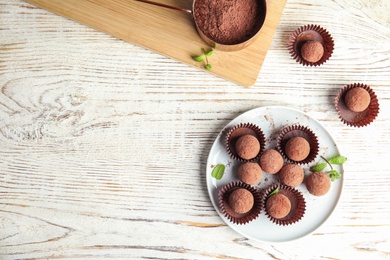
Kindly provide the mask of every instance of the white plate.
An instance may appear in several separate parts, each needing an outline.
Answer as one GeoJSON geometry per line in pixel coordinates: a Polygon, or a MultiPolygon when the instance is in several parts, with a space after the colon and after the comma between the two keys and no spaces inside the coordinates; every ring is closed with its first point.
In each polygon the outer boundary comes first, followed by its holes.
{"type": "MultiPolygon", "coordinates": [[[[230,227],[247,238],[260,241],[273,242],[284,242],[298,239],[311,233],[323,224],[331,214],[337,205],[343,186],[343,177],[333,182],[330,190],[326,195],[319,197],[312,196],[307,190],[304,183],[297,187],[302,193],[306,201],[306,211],[304,217],[298,222],[288,226],[279,226],[271,222],[266,216],[263,209],[258,218],[244,225],[238,225],[231,222],[221,213],[218,204],[218,190],[226,184],[234,181],[238,181],[237,172],[238,162],[230,158],[225,147],[225,140],[227,131],[232,127],[241,123],[253,123],[262,129],[266,139],[266,145],[265,149],[274,148],[276,144],[276,138],[281,130],[288,125],[298,124],[309,127],[318,137],[320,149],[319,154],[314,162],[303,166],[306,176],[310,174],[309,167],[320,161],[323,162],[319,156],[321,155],[327,158],[340,154],[336,144],[332,137],[327,131],[319,122],[303,112],[285,107],[280,107],[273,106],[269,107],[260,107],[244,113],[232,120],[218,135],[210,151],[207,163],[206,175],[208,192],[213,205],[220,216],[230,227]],[[226,167],[225,172],[221,180],[217,180],[211,176],[212,168],[218,164],[224,164],[226,167]]],[[[261,189],[270,186],[275,180],[275,176],[263,172],[262,179],[257,188],[261,189]]],[[[334,168],[343,174],[343,167],[335,164],[334,168]]]]}

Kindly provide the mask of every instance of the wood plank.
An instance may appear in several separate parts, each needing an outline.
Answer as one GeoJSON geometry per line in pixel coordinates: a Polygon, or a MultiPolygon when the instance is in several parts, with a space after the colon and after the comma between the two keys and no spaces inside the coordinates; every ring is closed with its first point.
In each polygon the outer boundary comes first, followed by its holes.
{"type": "MultiPolygon", "coordinates": [[[[114,0],[110,1],[102,0],[25,0],[28,2],[107,33],[116,37],[152,50],[156,52],[204,70],[204,64],[193,61],[191,57],[201,54],[201,47],[208,48],[197,34],[191,15],[181,12],[130,0],[114,0]]],[[[209,72],[244,86],[250,86],[255,83],[268,50],[272,42],[273,36],[287,0],[267,1],[267,17],[260,34],[256,41],[250,46],[243,50],[232,52],[225,52],[219,51],[209,59],[214,68],[209,72]]],[[[190,9],[188,2],[170,0],[165,3],[190,9]]]]}

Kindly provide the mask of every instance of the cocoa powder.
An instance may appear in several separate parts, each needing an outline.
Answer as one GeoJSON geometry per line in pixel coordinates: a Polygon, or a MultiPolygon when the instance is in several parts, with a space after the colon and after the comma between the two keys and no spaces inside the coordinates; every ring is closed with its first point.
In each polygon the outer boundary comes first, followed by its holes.
{"type": "Polygon", "coordinates": [[[251,38],[260,28],[263,22],[262,16],[265,12],[264,7],[259,4],[259,0],[196,0],[194,7],[193,14],[195,22],[200,30],[210,39],[218,43],[229,45],[241,43],[251,38]]]}

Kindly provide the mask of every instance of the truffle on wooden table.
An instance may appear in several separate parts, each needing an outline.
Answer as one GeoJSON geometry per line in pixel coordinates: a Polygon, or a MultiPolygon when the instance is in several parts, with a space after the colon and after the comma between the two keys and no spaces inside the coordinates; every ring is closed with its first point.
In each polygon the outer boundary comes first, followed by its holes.
{"type": "Polygon", "coordinates": [[[361,87],[356,87],[351,89],[346,93],[345,98],[344,100],[346,105],[351,111],[356,112],[361,112],[367,109],[369,105],[371,100],[370,95],[367,90],[361,87]]]}
{"type": "Polygon", "coordinates": [[[301,48],[301,54],[302,58],[309,62],[310,62],[314,63],[319,61],[322,57],[324,53],[324,49],[322,44],[318,41],[313,40],[309,40],[304,43],[301,48]]]}

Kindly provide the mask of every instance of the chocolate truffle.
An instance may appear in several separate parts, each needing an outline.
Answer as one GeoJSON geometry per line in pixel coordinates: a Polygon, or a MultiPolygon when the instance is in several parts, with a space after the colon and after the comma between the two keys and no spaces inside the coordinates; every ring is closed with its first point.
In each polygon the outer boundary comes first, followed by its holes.
{"type": "Polygon", "coordinates": [[[346,105],[351,111],[356,112],[362,112],[367,109],[369,105],[371,100],[370,95],[367,90],[361,87],[356,87],[351,89],[346,93],[345,98],[345,103],[346,105]]]}
{"type": "Polygon", "coordinates": [[[282,168],[279,173],[279,177],[281,182],[288,186],[292,187],[296,187],[300,185],[303,181],[304,177],[304,173],[303,168],[296,164],[287,164],[282,167],[282,168]]]}
{"type": "Polygon", "coordinates": [[[309,40],[304,43],[301,48],[301,55],[304,60],[314,63],[319,61],[322,57],[324,53],[324,49],[321,43],[317,41],[313,40],[309,40]]]}
{"type": "Polygon", "coordinates": [[[285,152],[286,154],[291,160],[296,161],[301,161],[307,158],[307,157],[310,153],[310,145],[308,141],[305,138],[301,137],[293,137],[287,141],[285,148],[285,152]]]}
{"type": "Polygon", "coordinates": [[[283,166],[284,162],[282,155],[277,151],[274,149],[270,149],[266,151],[265,151],[260,158],[260,167],[266,172],[270,174],[274,174],[280,171],[280,170],[283,166]]]}
{"type": "Polygon", "coordinates": [[[306,183],[307,190],[313,195],[316,196],[322,196],[326,194],[329,190],[331,186],[331,182],[330,178],[326,173],[320,172],[315,172],[308,176],[305,183],[306,183]]]}
{"type": "Polygon", "coordinates": [[[244,214],[250,211],[252,208],[254,204],[254,197],[252,193],[246,189],[242,188],[240,188],[235,190],[230,194],[229,199],[229,205],[233,210],[235,212],[240,214],[244,214]]]}
{"type": "Polygon", "coordinates": [[[238,169],[238,178],[243,182],[250,185],[254,185],[258,184],[261,179],[262,175],[262,170],[259,164],[251,162],[247,162],[242,164],[241,164],[238,169]]]}
{"type": "Polygon", "coordinates": [[[255,136],[247,134],[249,135],[244,135],[238,138],[238,139],[235,145],[235,149],[238,156],[246,160],[248,160],[252,159],[256,157],[260,151],[260,142],[255,136]]]}
{"type": "Polygon", "coordinates": [[[267,199],[266,205],[266,209],[269,215],[274,218],[279,219],[286,217],[289,213],[291,209],[291,203],[289,199],[284,195],[279,193],[272,195],[267,199]]]}

